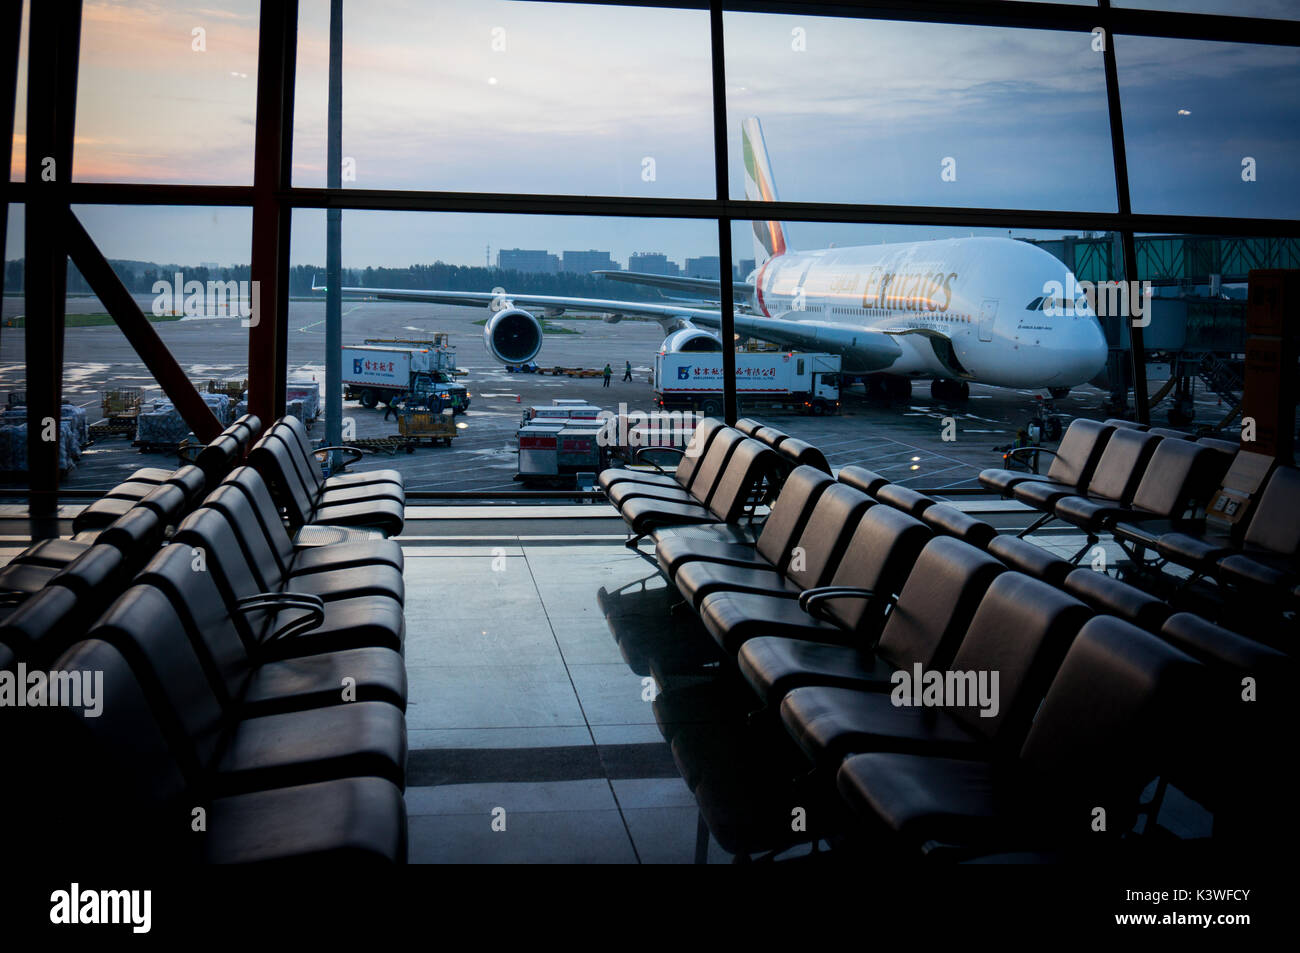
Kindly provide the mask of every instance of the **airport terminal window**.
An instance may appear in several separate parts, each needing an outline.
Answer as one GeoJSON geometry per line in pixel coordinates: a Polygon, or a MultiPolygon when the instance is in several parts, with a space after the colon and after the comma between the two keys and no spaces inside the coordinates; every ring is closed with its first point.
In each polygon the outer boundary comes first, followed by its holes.
{"type": "Polygon", "coordinates": [[[1102,55],[1091,48],[1091,34],[902,22],[728,13],[725,22],[731,195],[750,195],[753,179],[745,168],[742,119],[758,117],[772,162],[776,193],[785,201],[1071,209],[1110,211],[1116,208],[1102,55]]]}
{"type": "Polygon", "coordinates": [[[23,0],[16,80],[16,91],[14,109],[14,133],[10,151],[11,157],[10,180],[15,181],[24,180],[25,169],[26,113],[27,85],[28,29],[28,12],[30,0],[23,0]]]}
{"type": "Polygon", "coordinates": [[[1112,0],[1112,6],[1183,13],[1197,13],[1281,19],[1294,19],[1300,16],[1300,11],[1292,0],[1112,0]]]}
{"type": "Polygon", "coordinates": [[[1115,39],[1133,211],[1291,218],[1300,215],[1300,190],[1291,171],[1300,138],[1300,52],[1296,48],[1123,36],[1115,39]]]}
{"type": "Polygon", "coordinates": [[[235,184],[251,184],[253,177],[253,139],[256,105],[258,18],[258,0],[232,0],[214,11],[163,4],[85,4],[82,21],[73,177],[81,181],[235,184]]]}
{"type": "MultiPolygon", "coordinates": [[[[630,428],[667,421],[653,414],[689,409],[673,399],[683,380],[699,384],[700,409],[721,416],[721,377],[716,341],[707,330],[673,334],[675,309],[717,309],[716,296],[677,294],[592,274],[602,268],[672,277],[717,278],[717,230],[713,221],[348,211],[342,216],[344,442],[377,451],[359,467],[399,468],[410,490],[462,491],[573,488],[575,473],[596,471],[595,458],[585,461],[578,448],[562,458],[556,435],[554,452],[516,453],[532,439],[520,429],[538,407],[543,417],[556,400],[583,402],[597,420],[631,418],[630,428]],[[527,341],[497,334],[487,346],[491,299],[498,295],[530,335],[527,341]],[[591,307],[559,307],[529,300],[537,295],[594,299],[591,307]],[[420,299],[435,292],[484,297],[458,304],[420,299]],[[387,288],[394,298],[378,299],[364,289],[387,288]],[[660,375],[666,366],[672,373],[668,388],[660,375]],[[665,340],[673,343],[664,365],[665,340]],[[627,306],[596,305],[612,299],[627,306]]],[[[325,212],[301,209],[294,214],[287,380],[309,388],[325,378],[325,297],[311,285],[324,286],[325,212]]],[[[606,451],[606,439],[620,434],[616,423],[604,438],[594,432],[572,438],[589,442],[591,451],[606,451]]],[[[619,437],[606,456],[615,461],[628,443],[619,437]]]]}
{"type": "MultiPolygon", "coordinates": [[[[429,3],[348,4],[344,17],[343,117],[343,187],[713,198],[714,182],[710,47],[707,11],[471,0],[429,3]]],[[[324,186],[329,2],[310,0],[301,4],[295,136],[295,186],[324,186]]]]}

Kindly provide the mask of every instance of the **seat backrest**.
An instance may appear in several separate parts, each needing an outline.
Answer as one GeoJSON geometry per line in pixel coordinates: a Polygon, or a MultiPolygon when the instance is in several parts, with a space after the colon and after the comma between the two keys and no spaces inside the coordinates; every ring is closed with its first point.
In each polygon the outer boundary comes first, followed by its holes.
{"type": "Polygon", "coordinates": [[[1176,517],[1183,513],[1193,501],[1206,503],[1209,491],[1216,487],[1222,475],[1217,466],[1223,455],[1213,449],[1191,441],[1166,438],[1155,448],[1132,500],[1134,508],[1167,517],[1176,517]]]}
{"type": "Polygon", "coordinates": [[[137,506],[129,510],[99,533],[94,541],[114,546],[123,553],[127,560],[129,571],[133,572],[146,562],[162,543],[166,527],[165,522],[154,510],[137,506]]]}
{"type": "Polygon", "coordinates": [[[1004,572],[991,582],[953,659],[950,670],[965,673],[997,673],[997,712],[971,704],[950,708],[951,714],[979,735],[1002,746],[1020,744],[1040,702],[1072,639],[1093,612],[1079,600],[1045,583],[1016,572],[1004,572]]]}
{"type": "Polygon", "coordinates": [[[987,548],[990,554],[995,556],[1009,568],[1058,587],[1075,567],[1066,560],[1037,545],[1011,535],[999,535],[989,541],[987,548]]]}
{"type": "Polygon", "coordinates": [[[210,682],[174,608],[161,590],[145,585],[135,585],[124,592],[87,636],[104,641],[118,649],[128,661],[182,766],[188,764],[188,773],[200,775],[214,763],[228,716],[210,682]]]}
{"type": "Polygon", "coordinates": [[[750,501],[752,495],[762,481],[776,472],[777,457],[774,451],[755,440],[742,437],[739,444],[731,455],[708,503],[708,509],[722,521],[730,523],[739,520],[750,501]]]}
{"type": "Polygon", "coordinates": [[[923,508],[919,518],[936,533],[954,537],[972,545],[983,548],[997,535],[997,530],[993,525],[960,510],[954,506],[943,502],[923,508]]]}
{"type": "Polygon", "coordinates": [[[1128,429],[1118,429],[1112,435],[1087,485],[1088,496],[1126,503],[1131,500],[1145,472],[1150,458],[1163,438],[1149,433],[1128,429]]]}
{"type": "Polygon", "coordinates": [[[851,597],[827,602],[827,614],[847,630],[864,634],[874,634],[882,622],[891,597],[898,593],[926,543],[933,537],[930,530],[917,520],[901,511],[885,505],[869,507],[858,523],[829,581],[829,585],[859,587],[872,590],[876,595],[870,599],[851,597]]]}
{"type": "Polygon", "coordinates": [[[249,497],[237,486],[223,484],[215,489],[205,501],[205,507],[215,509],[222,513],[234,530],[244,557],[263,591],[273,592],[282,589],[285,581],[280,555],[271,545],[249,497]]]}
{"type": "Polygon", "coordinates": [[[1164,438],[1170,438],[1182,440],[1190,439],[1190,435],[1184,432],[1175,430],[1170,428],[1156,427],[1151,427],[1145,432],[1164,438]]]}
{"type": "Polygon", "coordinates": [[[213,485],[221,480],[238,461],[242,453],[237,437],[231,434],[223,432],[200,451],[195,459],[195,465],[202,473],[206,481],[206,485],[213,485]]]}
{"type": "Polygon", "coordinates": [[[168,483],[157,486],[139,501],[138,507],[152,510],[162,521],[165,526],[174,524],[184,516],[187,510],[187,498],[184,490],[173,484],[168,483]]]}
{"type": "Polygon", "coordinates": [[[1091,799],[1096,791],[1104,794],[1141,785],[1159,771],[1157,763],[1164,757],[1174,756],[1177,738],[1184,733],[1198,745],[1204,737],[1189,729],[1200,719],[1189,718],[1195,705],[1187,705],[1205,685],[1205,666],[1159,638],[1113,616],[1096,616],[1083,626],[1055,676],[1019,754],[1024,762],[1061,783],[1061,790],[1087,799],[1086,804],[1107,807],[1107,828],[1121,831],[1129,828],[1103,802],[1091,799]]]}
{"type": "Polygon", "coordinates": [[[735,429],[725,428],[718,432],[708,444],[708,448],[692,475],[692,481],[689,492],[692,497],[703,505],[707,505],[715,492],[734,452],[746,438],[735,429]]]}
{"type": "Polygon", "coordinates": [[[222,484],[235,486],[248,497],[269,544],[276,555],[281,573],[287,573],[295,556],[292,538],[286,530],[267,483],[258,471],[248,465],[234,468],[222,484]]]}
{"type": "Polygon", "coordinates": [[[879,488],[876,495],[878,501],[915,517],[919,517],[922,512],[929,507],[934,505],[936,501],[913,489],[892,483],[879,488]]]}
{"type": "Polygon", "coordinates": [[[1097,612],[1117,616],[1147,631],[1158,632],[1172,611],[1164,601],[1137,588],[1091,568],[1079,568],[1070,573],[1063,583],[1064,590],[1089,605],[1097,612]]]}
{"type": "Polygon", "coordinates": [[[764,426],[756,430],[752,437],[771,448],[776,449],[785,441],[790,439],[788,435],[778,429],[768,426],[764,426]]]}
{"type": "Polygon", "coordinates": [[[700,467],[713,441],[719,433],[726,429],[724,424],[714,418],[704,418],[697,425],[676,469],[676,479],[683,489],[691,490],[700,471],[700,467]]]}
{"type": "Polygon", "coordinates": [[[847,466],[841,468],[837,474],[837,478],[840,482],[859,490],[874,499],[881,488],[890,483],[889,479],[871,470],[858,466],[847,466]]]}
{"type": "Polygon", "coordinates": [[[1210,447],[1228,455],[1230,461],[1240,449],[1240,442],[1212,437],[1201,437],[1196,442],[1201,445],[1210,447]]]}
{"type": "Polygon", "coordinates": [[[119,549],[109,544],[97,543],[71,561],[50,579],[49,585],[60,585],[71,590],[80,598],[86,600],[96,613],[102,610],[121,589],[123,584],[129,576],[127,559],[119,549]]]}
{"type": "Polygon", "coordinates": [[[177,529],[172,545],[183,545],[200,551],[204,567],[213,575],[228,605],[234,605],[240,599],[264,592],[256,575],[249,566],[244,556],[234,529],[222,513],[213,509],[201,508],[185,519],[177,529]]]}
{"type": "Polygon", "coordinates": [[[315,498],[308,493],[289,457],[287,447],[270,432],[266,432],[248,453],[247,460],[263,477],[276,495],[277,500],[284,506],[291,524],[296,526],[311,522],[314,511],[315,498]]]}
{"type": "Polygon", "coordinates": [[[309,444],[304,448],[297,433],[284,422],[273,425],[269,432],[272,436],[282,442],[286,449],[288,458],[296,469],[301,480],[313,500],[317,499],[324,485],[324,479],[319,460],[312,455],[309,444]]]}
{"type": "Polygon", "coordinates": [[[1086,486],[1110,438],[1116,431],[1116,426],[1083,419],[1076,419],[1070,424],[1062,438],[1047,474],[1047,480],[1075,486],[1086,486]]]}
{"type": "Polygon", "coordinates": [[[1245,544],[1290,557],[1300,552],[1300,468],[1281,466],[1275,469],[1259,500],[1244,537],[1245,544]]]}
{"type": "Polygon", "coordinates": [[[16,657],[30,664],[40,664],[56,657],[85,630],[84,624],[77,625],[78,619],[85,620],[77,594],[66,587],[47,586],[26,599],[21,605],[0,622],[0,641],[9,646],[16,657]]]}
{"type": "Polygon", "coordinates": [[[208,478],[206,472],[196,464],[188,464],[177,469],[165,482],[180,488],[185,495],[187,511],[198,505],[208,484],[208,478]]]}
{"type": "Polygon", "coordinates": [[[257,415],[245,414],[234,420],[225,432],[235,437],[239,445],[241,457],[246,452],[249,446],[259,435],[263,429],[261,420],[257,415]]]}
{"type": "Polygon", "coordinates": [[[199,554],[189,546],[172,544],[160,551],[135,579],[137,584],[150,586],[162,592],[184,625],[183,633],[179,630],[174,634],[187,636],[198,653],[201,664],[214,690],[224,705],[237,704],[244,692],[253,668],[252,653],[256,651],[249,629],[237,615],[238,610],[226,602],[211,572],[196,567],[199,554]]]}
{"type": "Polygon", "coordinates": [[[937,536],[925,545],[905,581],[896,604],[888,616],[877,647],[877,655],[900,669],[909,669],[916,664],[935,669],[947,667],[976,609],[992,581],[1007,569],[1000,561],[974,547],[951,537],[937,536]]]}
{"type": "Polygon", "coordinates": [[[165,845],[182,854],[197,835],[176,835],[177,829],[188,832],[187,815],[199,801],[192,792],[201,781],[192,758],[188,775],[178,761],[174,748],[125,654],[106,641],[91,639],[74,644],[53,665],[83,684],[88,679],[99,683],[102,709],[97,717],[85,717],[82,709],[66,707],[46,709],[41,740],[49,755],[39,771],[43,778],[41,803],[32,805],[48,823],[36,822],[42,844],[58,857],[82,856],[93,863],[115,849],[129,851],[132,857],[148,856],[165,845]]]}
{"type": "Polygon", "coordinates": [[[755,432],[764,425],[750,418],[739,418],[734,425],[735,428],[747,436],[753,437],[755,432]]]}
{"type": "Polygon", "coordinates": [[[830,467],[824,455],[819,449],[804,441],[794,438],[788,438],[780,443],[776,448],[782,459],[791,467],[809,466],[828,474],[830,473],[830,467]]]}
{"type": "Polygon", "coordinates": [[[864,513],[875,504],[866,495],[850,487],[838,483],[825,489],[819,498],[798,540],[798,558],[791,559],[785,575],[802,589],[812,588],[828,582],[864,513]]]}
{"type": "Polygon", "coordinates": [[[778,497],[772,506],[757,542],[757,552],[782,571],[791,557],[791,550],[811,515],[817,501],[821,495],[834,481],[829,475],[811,467],[799,467],[792,472],[783,485],[778,497]]]}
{"type": "Polygon", "coordinates": [[[1104,425],[1119,429],[1132,429],[1140,431],[1146,431],[1150,425],[1148,425],[1120,418],[1109,418],[1104,421],[1104,425]]]}

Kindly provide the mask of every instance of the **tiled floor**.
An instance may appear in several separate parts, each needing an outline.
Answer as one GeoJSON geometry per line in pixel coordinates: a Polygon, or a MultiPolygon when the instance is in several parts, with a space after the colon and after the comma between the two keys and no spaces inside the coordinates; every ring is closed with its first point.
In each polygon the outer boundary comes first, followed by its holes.
{"type": "MultiPolygon", "coordinates": [[[[411,862],[692,863],[696,858],[699,810],[656,720],[652,663],[665,662],[670,670],[684,653],[696,663],[710,659],[708,636],[692,622],[673,624],[664,582],[649,563],[613,542],[585,545],[407,547],[407,661],[410,697],[407,714],[411,748],[407,796],[411,862]]],[[[732,857],[710,838],[708,861],[727,862],[732,857]]]]}

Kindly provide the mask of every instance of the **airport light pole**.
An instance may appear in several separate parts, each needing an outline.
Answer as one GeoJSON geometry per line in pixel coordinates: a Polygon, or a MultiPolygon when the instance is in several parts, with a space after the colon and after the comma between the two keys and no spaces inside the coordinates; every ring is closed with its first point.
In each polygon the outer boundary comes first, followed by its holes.
{"type": "MultiPolygon", "coordinates": [[[[325,446],[340,446],[342,442],[341,339],[341,208],[328,208],[327,213],[325,349],[325,446]]],[[[327,189],[341,189],[342,83],[342,0],[331,0],[327,140],[327,189]]],[[[329,453],[329,469],[331,473],[339,466],[340,454],[337,450],[329,453]]]]}

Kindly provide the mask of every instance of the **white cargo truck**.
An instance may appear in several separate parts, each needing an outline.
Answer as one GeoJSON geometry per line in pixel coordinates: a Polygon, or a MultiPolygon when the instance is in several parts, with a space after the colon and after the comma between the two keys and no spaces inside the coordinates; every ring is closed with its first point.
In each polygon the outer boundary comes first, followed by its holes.
{"type": "MultiPolygon", "coordinates": [[[[839,355],[823,353],[737,351],[736,356],[736,385],[739,407],[749,409],[785,409],[796,412],[823,415],[836,412],[840,405],[840,385],[841,359],[839,355]]],[[[655,379],[657,404],[664,409],[684,409],[701,412],[706,416],[720,416],[723,410],[723,356],[721,352],[662,351],[656,356],[655,379]]]]}
{"type": "Polygon", "coordinates": [[[437,351],[426,348],[385,345],[354,345],[343,347],[342,376],[345,397],[358,400],[364,407],[373,408],[379,403],[391,404],[399,399],[439,397],[458,414],[469,408],[470,396],[465,386],[454,381],[450,373],[440,367],[441,360],[437,351]]]}

